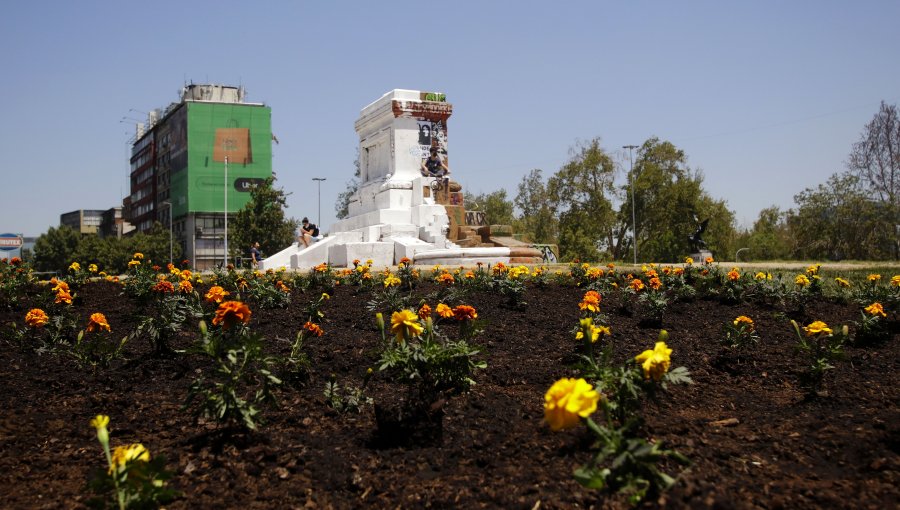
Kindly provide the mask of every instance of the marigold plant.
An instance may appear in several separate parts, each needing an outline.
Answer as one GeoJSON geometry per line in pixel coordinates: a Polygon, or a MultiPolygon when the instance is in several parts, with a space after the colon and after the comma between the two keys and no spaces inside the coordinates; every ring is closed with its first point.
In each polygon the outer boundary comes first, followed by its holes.
{"type": "Polygon", "coordinates": [[[601,397],[594,387],[584,379],[564,378],[555,382],[546,393],[544,399],[544,414],[545,420],[553,431],[557,431],[577,426],[583,418],[587,418],[596,411],[601,397]]]}
{"type": "Polygon", "coordinates": [[[88,333],[92,332],[104,330],[110,333],[111,329],[104,314],[98,312],[91,314],[89,319],[88,324],[86,329],[88,333]]]}
{"type": "Polygon", "coordinates": [[[215,316],[212,321],[212,325],[222,325],[223,329],[230,329],[235,325],[240,323],[245,324],[249,323],[250,319],[252,313],[247,305],[238,301],[226,301],[221,303],[215,313],[215,316]]]}
{"type": "Polygon", "coordinates": [[[49,319],[48,315],[41,309],[35,308],[30,310],[26,314],[25,319],[25,323],[29,326],[35,328],[40,328],[44,326],[48,323],[49,319]]]}

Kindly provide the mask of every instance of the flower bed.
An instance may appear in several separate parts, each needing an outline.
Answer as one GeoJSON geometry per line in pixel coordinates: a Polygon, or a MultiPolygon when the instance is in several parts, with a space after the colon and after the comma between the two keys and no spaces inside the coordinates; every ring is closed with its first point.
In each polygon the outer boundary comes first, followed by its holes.
{"type": "MultiPolygon", "coordinates": [[[[629,507],[629,494],[583,488],[572,475],[595,456],[595,437],[586,426],[551,428],[545,420],[545,394],[559,379],[580,377],[587,336],[602,326],[596,346],[610,345],[609,363],[644,369],[650,382],[672,367],[685,366],[695,384],[671,386],[652,399],[642,397],[640,438],[676,450],[691,462],[687,467],[663,458],[658,468],[676,478],[672,488],[645,500],[645,504],[681,507],[889,507],[898,501],[900,426],[898,360],[896,289],[889,281],[852,281],[852,289],[877,284],[886,317],[872,312],[839,282],[797,283],[791,274],[769,293],[753,286],[766,279],[711,265],[689,268],[686,280],[648,268],[633,279],[618,271],[576,266],[561,276],[517,274],[491,290],[474,286],[483,270],[446,277],[402,266],[391,278],[370,269],[343,275],[326,268],[309,276],[236,274],[189,276],[195,314],[177,314],[183,324],[162,337],[151,335],[142,321],[167,314],[156,293],[178,297],[178,287],[131,293],[121,283],[95,279],[68,290],[73,304],[54,303],[52,286],[24,282],[25,295],[4,301],[0,324],[16,323],[17,333],[6,327],[0,347],[0,404],[7,411],[0,416],[0,507],[80,507],[88,502],[90,472],[107,464],[89,420],[108,415],[111,445],[142,444],[173,473],[167,485],[181,494],[165,508],[388,507],[535,508],[629,507]],[[437,390],[418,418],[427,433],[402,441],[386,441],[376,409],[400,410],[421,391],[382,367],[384,343],[415,342],[426,328],[411,315],[399,318],[393,333],[390,304],[405,303],[418,315],[423,299],[434,311],[428,315],[440,331],[454,339],[463,322],[481,368],[470,371],[475,384],[437,390]],[[280,383],[270,388],[279,405],[260,403],[251,428],[238,418],[225,424],[184,405],[199,377],[211,382],[222,359],[198,351],[201,318],[209,323],[208,335],[226,335],[245,327],[256,336],[280,383]],[[818,335],[847,324],[849,337],[818,383],[810,380],[810,360],[790,320],[818,335]],[[211,324],[220,303],[205,299],[214,283],[231,293],[218,299],[227,304],[242,286],[247,311],[235,304],[219,314],[221,324],[211,324]],[[60,307],[67,307],[75,331],[91,328],[80,341],[64,331],[52,342],[49,330],[60,307]],[[438,316],[441,299],[467,313],[474,323],[438,316]],[[114,351],[77,351],[74,345],[105,337],[114,351]],[[877,314],[880,334],[863,341],[858,333],[877,314]],[[285,377],[285,358],[294,359],[294,378],[285,377]],[[385,335],[376,326],[375,311],[384,313],[385,335]],[[661,328],[669,332],[663,348],[655,346],[661,328]],[[594,324],[579,329],[579,321],[590,314],[594,324]],[[596,288],[599,298],[585,296],[587,288],[596,288]],[[121,337],[140,332],[120,346],[121,337]]],[[[158,278],[150,277],[143,284],[157,286],[158,278]]],[[[185,280],[173,272],[167,280],[185,280]]]]}

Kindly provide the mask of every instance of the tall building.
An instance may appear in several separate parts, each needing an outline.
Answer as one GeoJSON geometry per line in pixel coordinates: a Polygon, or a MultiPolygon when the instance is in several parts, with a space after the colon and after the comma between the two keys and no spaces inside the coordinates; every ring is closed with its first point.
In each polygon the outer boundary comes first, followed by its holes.
{"type": "Polygon", "coordinates": [[[192,85],[183,88],[180,102],[171,104],[163,111],[155,110],[149,114],[147,127],[139,123],[130,158],[130,196],[124,201],[126,219],[140,232],[148,232],[157,220],[165,228],[171,228],[176,243],[180,243],[186,259],[197,269],[207,269],[225,260],[226,214],[234,214],[248,202],[251,187],[272,175],[272,157],[271,108],[263,104],[244,102],[244,88],[219,85],[192,85]]]}

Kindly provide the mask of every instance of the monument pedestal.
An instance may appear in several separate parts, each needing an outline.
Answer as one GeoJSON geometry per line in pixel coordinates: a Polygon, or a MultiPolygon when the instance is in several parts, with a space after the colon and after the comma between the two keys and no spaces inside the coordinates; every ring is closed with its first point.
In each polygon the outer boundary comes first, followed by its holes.
{"type": "Polygon", "coordinates": [[[713,256],[712,252],[704,249],[696,253],[689,255],[697,264],[703,262],[708,258],[712,258],[713,256]]]}

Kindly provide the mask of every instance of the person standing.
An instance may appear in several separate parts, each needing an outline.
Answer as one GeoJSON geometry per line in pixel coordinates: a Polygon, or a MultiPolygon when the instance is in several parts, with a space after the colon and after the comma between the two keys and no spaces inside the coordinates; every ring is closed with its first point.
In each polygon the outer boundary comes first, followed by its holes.
{"type": "Polygon", "coordinates": [[[260,244],[256,241],[252,246],[250,252],[252,266],[255,268],[259,268],[259,264],[262,259],[260,248],[260,244]]]}

